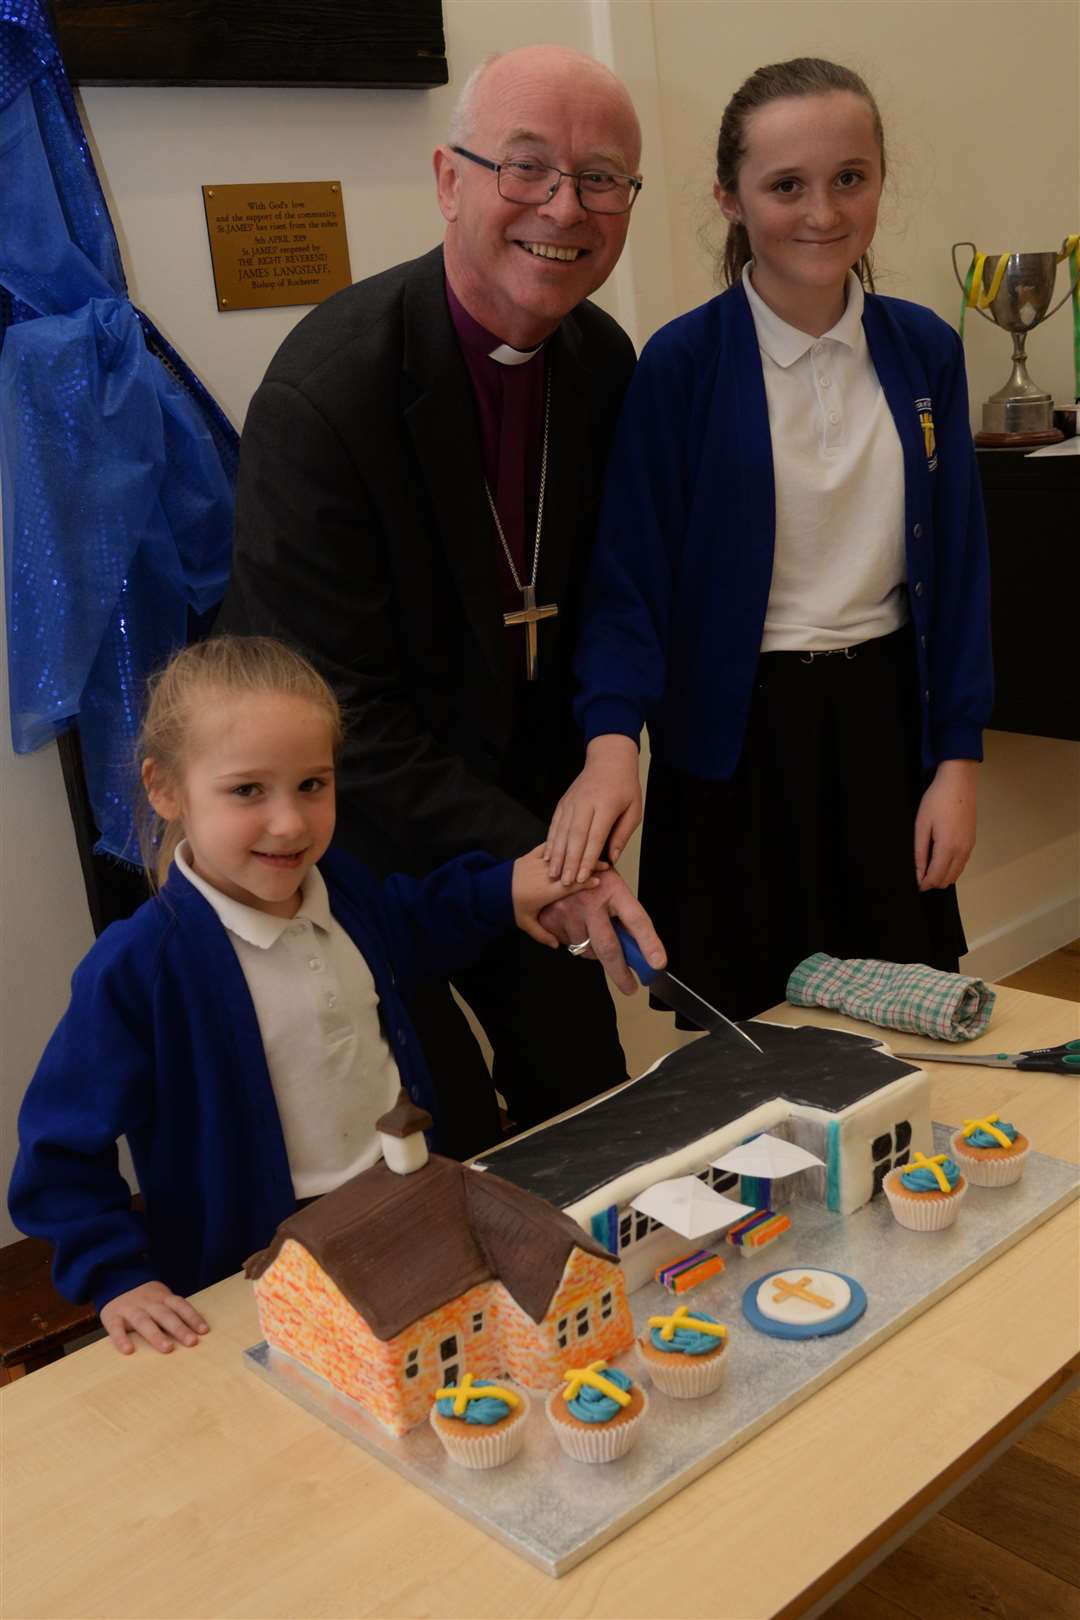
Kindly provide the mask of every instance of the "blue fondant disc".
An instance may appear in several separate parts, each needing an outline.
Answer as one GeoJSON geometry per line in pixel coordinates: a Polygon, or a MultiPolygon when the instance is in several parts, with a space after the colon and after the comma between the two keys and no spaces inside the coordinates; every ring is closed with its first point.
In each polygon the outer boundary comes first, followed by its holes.
{"type": "Polygon", "coordinates": [[[790,1264],[752,1282],[744,1292],[741,1300],[743,1315],[752,1327],[767,1335],[784,1339],[803,1339],[827,1336],[844,1331],[860,1318],[867,1306],[867,1296],[860,1284],[852,1277],[820,1267],[813,1268],[824,1274],[841,1278],[850,1288],[851,1296],[848,1306],[841,1312],[820,1324],[808,1323],[804,1325],[785,1323],[766,1317],[757,1307],[756,1298],[759,1289],[773,1277],[795,1269],[790,1264]]]}

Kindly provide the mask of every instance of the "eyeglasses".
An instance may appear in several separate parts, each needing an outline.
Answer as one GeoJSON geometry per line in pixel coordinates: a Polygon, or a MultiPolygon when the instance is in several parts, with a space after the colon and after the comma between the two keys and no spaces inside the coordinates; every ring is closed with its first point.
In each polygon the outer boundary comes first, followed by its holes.
{"type": "Polygon", "coordinates": [[[581,206],[587,211],[606,214],[622,214],[630,211],[643,183],[636,177],[599,170],[590,170],[574,173],[526,159],[498,162],[480,156],[455,144],[449,149],[470,161],[496,173],[499,195],[505,200],[527,206],[541,206],[554,198],[563,178],[571,179],[581,206]]]}

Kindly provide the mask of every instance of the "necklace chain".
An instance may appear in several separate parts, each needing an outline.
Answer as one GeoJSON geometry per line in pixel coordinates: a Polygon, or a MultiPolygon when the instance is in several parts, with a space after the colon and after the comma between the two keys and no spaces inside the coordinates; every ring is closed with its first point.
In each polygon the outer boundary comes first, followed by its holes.
{"type": "MultiPolygon", "coordinates": [[[[536,588],[545,494],[548,454],[551,383],[550,371],[546,381],[545,394],[544,419],[536,530],[529,587],[536,588]]],[[[485,476],[484,486],[493,519],[516,589],[524,594],[526,587],[521,581],[488,482],[485,476]]]]}

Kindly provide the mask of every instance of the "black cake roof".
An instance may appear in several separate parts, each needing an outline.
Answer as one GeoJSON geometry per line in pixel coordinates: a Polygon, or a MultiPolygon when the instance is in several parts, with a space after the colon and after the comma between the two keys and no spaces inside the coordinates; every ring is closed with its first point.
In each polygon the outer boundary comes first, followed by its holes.
{"type": "Polygon", "coordinates": [[[742,1026],[764,1050],[766,1062],[747,1048],[747,1059],[707,1036],[669,1054],[655,1069],[595,1105],[482,1156],[480,1163],[510,1182],[565,1209],[629,1171],[675,1152],[776,1098],[838,1113],[891,1082],[917,1071],[915,1067],[881,1051],[879,1040],[847,1031],[753,1021],[742,1026]]]}

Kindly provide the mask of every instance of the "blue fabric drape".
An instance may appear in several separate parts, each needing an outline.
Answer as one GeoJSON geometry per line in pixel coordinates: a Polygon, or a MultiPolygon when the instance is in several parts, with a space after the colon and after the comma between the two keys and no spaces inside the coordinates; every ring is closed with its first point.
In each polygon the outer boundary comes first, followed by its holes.
{"type": "Polygon", "coordinates": [[[193,615],[204,615],[222,598],[228,575],[238,438],[218,406],[145,315],[131,304],[107,207],[54,37],[41,0],[0,0],[0,453],[12,738],[17,753],[30,752],[78,721],[89,796],[100,835],[99,849],[127,860],[137,859],[132,831],[134,746],[144,677],[189,637],[193,615]]]}

